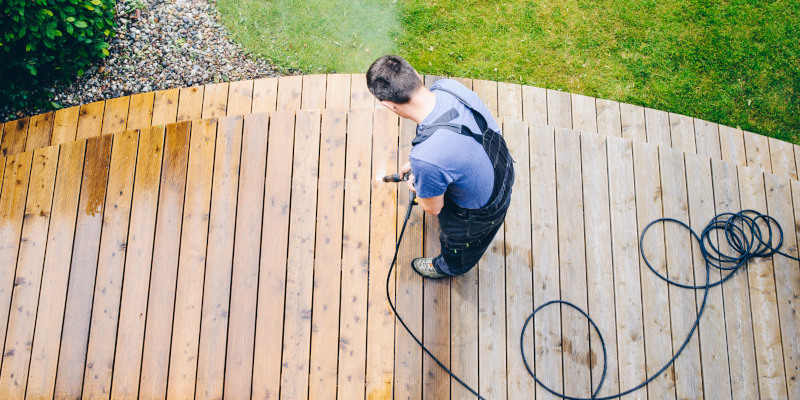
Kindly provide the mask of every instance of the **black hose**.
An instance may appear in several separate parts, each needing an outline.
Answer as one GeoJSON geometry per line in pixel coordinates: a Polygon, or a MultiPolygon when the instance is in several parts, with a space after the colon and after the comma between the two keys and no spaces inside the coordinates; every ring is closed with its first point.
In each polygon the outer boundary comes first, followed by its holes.
{"type": "MultiPolygon", "coordinates": [[[[770,257],[777,253],[798,262],[800,259],[779,251],[783,243],[783,230],[773,217],[751,210],[744,210],[738,213],[722,213],[715,216],[699,235],[684,222],[671,218],[659,218],[649,223],[642,231],[639,242],[640,252],[645,263],[659,278],[672,285],[683,288],[704,291],[702,304],[690,331],[680,348],[662,368],[635,387],[613,395],[602,397],[597,397],[605,380],[607,369],[607,351],[604,339],[593,319],[583,310],[572,303],[561,300],[553,300],[540,305],[529,315],[524,324],[520,336],[520,349],[525,367],[536,382],[551,394],[567,400],[606,400],[620,397],[640,389],[652,381],[671,366],[687,345],[695,331],[705,308],[710,288],[721,284],[730,278],[751,259],[757,257],[770,257]],[[603,355],[603,374],[590,398],[572,397],[551,389],[538,379],[527,359],[523,346],[526,329],[537,313],[545,307],[556,304],[571,307],[586,317],[600,339],[603,355]],[[686,228],[699,244],[700,250],[705,260],[706,279],[704,285],[686,285],[672,280],[656,271],[647,259],[643,250],[644,237],[650,227],[659,222],[667,222],[676,223],[686,228]],[[724,254],[711,239],[711,233],[723,234],[733,254],[724,254]],[[729,271],[727,275],[715,282],[709,282],[711,266],[722,271],[729,271]],[[764,222],[767,236],[765,240],[762,228],[758,224],[759,219],[764,222]],[[773,246],[773,237],[777,237],[777,245],[773,246]],[[777,230],[773,236],[773,225],[777,230]]],[[[414,335],[398,313],[390,295],[390,280],[392,271],[396,263],[400,244],[415,201],[412,191],[407,211],[397,243],[394,256],[387,276],[386,291],[389,304],[397,319],[403,327],[422,349],[428,355],[448,374],[470,392],[482,400],[487,400],[459,378],[426,348],[424,344],[414,335]]]]}

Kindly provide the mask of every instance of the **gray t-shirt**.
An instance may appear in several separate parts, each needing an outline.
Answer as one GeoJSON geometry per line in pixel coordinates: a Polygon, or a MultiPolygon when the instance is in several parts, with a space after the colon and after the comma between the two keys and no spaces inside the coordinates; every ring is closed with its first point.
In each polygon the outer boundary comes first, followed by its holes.
{"type": "MultiPolygon", "coordinates": [[[[424,141],[413,147],[409,156],[417,195],[421,198],[435,197],[446,193],[455,203],[464,208],[471,209],[481,208],[489,201],[493,189],[494,175],[492,164],[483,147],[474,138],[444,129],[439,129],[424,141]]],[[[490,129],[499,131],[496,122],[476,94],[454,80],[439,80],[431,88],[437,97],[434,109],[418,126],[418,130],[434,122],[442,115],[454,109],[459,116],[449,122],[468,126],[474,133],[481,133],[471,111],[455,97],[449,93],[434,90],[440,86],[456,93],[484,116],[490,129]]]]}

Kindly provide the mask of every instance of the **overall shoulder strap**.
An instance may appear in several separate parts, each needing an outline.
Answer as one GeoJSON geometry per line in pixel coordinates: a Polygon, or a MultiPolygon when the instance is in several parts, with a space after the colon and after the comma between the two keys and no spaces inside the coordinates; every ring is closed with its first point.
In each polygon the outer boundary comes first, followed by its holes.
{"type": "Polygon", "coordinates": [[[453,96],[471,111],[476,122],[481,132],[480,133],[485,132],[488,128],[488,124],[484,116],[480,113],[475,110],[472,105],[468,102],[461,96],[452,90],[441,87],[436,87],[432,90],[437,91],[441,91],[449,94],[453,96]]]}

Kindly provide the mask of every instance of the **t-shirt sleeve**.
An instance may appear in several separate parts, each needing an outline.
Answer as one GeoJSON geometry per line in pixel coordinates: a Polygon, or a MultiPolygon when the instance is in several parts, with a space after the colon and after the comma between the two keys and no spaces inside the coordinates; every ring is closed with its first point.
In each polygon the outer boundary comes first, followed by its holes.
{"type": "Polygon", "coordinates": [[[435,165],[414,158],[410,158],[411,167],[414,178],[414,184],[418,198],[429,198],[438,196],[444,194],[449,184],[453,182],[453,178],[443,169],[435,165]]]}

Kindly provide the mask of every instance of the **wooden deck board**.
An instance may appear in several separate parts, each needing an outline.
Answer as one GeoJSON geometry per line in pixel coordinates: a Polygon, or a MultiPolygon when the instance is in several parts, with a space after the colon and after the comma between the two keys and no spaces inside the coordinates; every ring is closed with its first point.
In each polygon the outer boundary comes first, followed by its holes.
{"type": "MultiPolygon", "coordinates": [[[[800,369],[800,344],[797,340],[800,335],[800,320],[797,314],[797,301],[800,290],[800,270],[797,262],[781,255],[775,255],[773,259],[780,325],[780,330],[785,367],[788,398],[793,399],[800,397],[800,384],[797,380],[800,369]]],[[[792,206],[793,202],[791,188],[791,180],[771,174],[765,174],[765,189],[768,212],[785,229],[784,233],[783,252],[793,257],[798,258],[797,240],[795,221],[795,213],[792,206]],[[794,225],[795,229],[790,228],[794,225]]]]}
{"type": "Polygon", "coordinates": [[[74,238],[63,324],[55,385],[55,399],[81,399],[85,364],[96,272],[97,267],[107,185],[109,176],[108,172],[112,145],[112,136],[101,136],[87,140],[74,238]]]}
{"type": "Polygon", "coordinates": [[[5,124],[2,140],[0,144],[0,155],[5,157],[17,154],[24,151],[28,133],[30,122],[30,118],[23,118],[5,124]]]}
{"type": "MultiPolygon", "coordinates": [[[[700,361],[702,362],[703,392],[705,398],[714,399],[732,399],[728,354],[728,345],[725,333],[725,317],[722,290],[709,290],[704,312],[702,325],[699,329],[700,353],[700,361]]],[[[710,158],[699,154],[695,155],[685,154],[689,223],[693,230],[700,232],[715,215],[714,190],[710,158]]],[[[717,268],[709,268],[707,278],[706,267],[698,243],[692,239],[692,253],[694,268],[694,285],[704,285],[709,278],[709,282],[717,282],[722,276],[717,268]]],[[[696,291],[696,298],[698,309],[702,303],[703,291],[696,291]]]]}
{"type": "Polygon", "coordinates": [[[283,331],[283,324],[274,321],[283,321],[284,315],[287,266],[288,234],[289,229],[291,180],[286,177],[292,175],[294,134],[295,130],[295,113],[291,111],[281,111],[271,114],[264,194],[263,220],[272,222],[263,225],[262,232],[256,323],[255,354],[263,354],[263,357],[255,357],[253,369],[252,396],[256,398],[278,398],[281,379],[281,358],[283,331]]]}
{"type": "MultiPolygon", "coordinates": [[[[413,259],[423,253],[423,213],[412,212],[398,253],[395,296],[398,313],[416,337],[421,337],[423,316],[423,278],[412,269],[408,267],[413,259]]],[[[422,398],[422,350],[398,322],[395,337],[395,373],[394,394],[397,399],[414,400],[422,398]]],[[[399,131],[399,155],[398,164],[402,165],[407,161],[411,148],[411,143],[416,133],[416,124],[406,119],[401,119],[399,131]]],[[[403,183],[398,185],[398,216],[403,216],[408,205],[409,192],[403,183]]],[[[402,224],[398,222],[398,230],[402,224]]]]}
{"type": "Polygon", "coordinates": [[[203,294],[203,287],[206,264],[206,258],[213,166],[209,160],[214,160],[217,129],[217,120],[211,120],[192,122],[186,181],[185,198],[182,214],[183,225],[181,232],[180,247],[171,344],[167,398],[171,399],[191,397],[195,392],[197,361],[203,294]]]}
{"type": "Polygon", "coordinates": [[[244,117],[240,170],[240,177],[235,230],[229,332],[226,357],[226,366],[224,396],[230,398],[250,398],[254,351],[255,329],[258,288],[259,263],[266,169],[268,130],[269,122],[267,114],[253,114],[244,117]]]}
{"type": "Polygon", "coordinates": [[[129,238],[131,203],[134,187],[139,137],[139,131],[130,131],[113,136],[113,141],[110,165],[107,171],[108,183],[104,209],[103,222],[96,273],[93,280],[94,288],[93,305],[89,310],[91,314],[91,324],[87,332],[88,344],[86,359],[86,370],[83,380],[83,395],[87,397],[110,397],[120,310],[120,298],[123,288],[123,277],[129,238]]]}
{"type": "MultiPolygon", "coordinates": [[[[620,376],[620,388],[625,391],[644,381],[648,375],[646,370],[641,368],[645,361],[646,348],[643,315],[643,283],[640,277],[639,257],[637,253],[638,235],[636,194],[639,186],[634,187],[634,180],[637,172],[634,168],[634,161],[638,159],[638,147],[633,147],[630,141],[608,137],[607,142],[608,172],[609,180],[609,198],[611,222],[612,258],[614,269],[615,297],[615,306],[617,323],[618,357],[620,376]]],[[[635,393],[623,398],[628,399],[636,398],[635,393]]]]}
{"type": "MultiPolygon", "coordinates": [[[[759,388],[761,398],[787,398],[787,390],[780,331],[774,267],[772,259],[754,258],[749,262],[747,269],[750,297],[750,307],[752,312],[759,388]]],[[[738,167],[741,205],[745,209],[751,209],[763,213],[767,213],[767,208],[763,172],[751,167],[738,167]]],[[[748,156],[748,163],[752,160],[748,156]]]]}
{"type": "Polygon", "coordinates": [[[55,111],[54,116],[54,123],[53,132],[51,140],[51,145],[57,145],[75,140],[76,138],[77,128],[79,119],[80,107],[76,106],[55,111]]]}
{"type": "Polygon", "coordinates": [[[338,361],[338,336],[329,333],[339,331],[339,319],[341,283],[341,250],[340,240],[343,227],[344,173],[347,121],[347,113],[342,109],[323,111],[320,136],[316,239],[315,243],[314,282],[314,291],[312,309],[312,321],[309,384],[309,399],[316,400],[335,398],[338,361]]]}
{"type": "MultiPolygon", "coordinates": [[[[555,132],[556,162],[556,194],[558,201],[557,211],[560,285],[561,299],[572,303],[583,309],[588,309],[586,279],[586,268],[583,208],[580,138],[579,132],[556,128],[555,132]]],[[[591,374],[589,358],[590,351],[588,326],[582,315],[572,310],[562,309],[563,372],[565,377],[569,377],[569,384],[565,384],[565,394],[577,397],[591,397],[591,374]]]]}
{"type": "Polygon", "coordinates": [[[183,210],[189,152],[191,126],[190,122],[169,125],[166,132],[159,195],[158,213],[156,221],[152,266],[142,356],[142,375],[140,381],[140,398],[166,398],[169,367],[169,359],[177,280],[183,210]]]}
{"type": "Polygon", "coordinates": [[[165,135],[164,126],[159,126],[141,130],[129,220],[130,224],[126,246],[124,275],[122,285],[113,369],[111,400],[138,398],[145,327],[155,234],[156,218],[158,211],[160,185],[165,135]]]}
{"type": "MultiPolygon", "coordinates": [[[[614,271],[612,257],[610,207],[609,201],[607,139],[600,135],[581,135],[582,174],[585,236],[586,246],[586,264],[588,311],[593,317],[604,339],[607,350],[607,365],[612,366],[607,371],[606,381],[599,395],[607,395],[619,393],[619,369],[617,343],[616,326],[616,318],[614,306],[614,271]]],[[[589,364],[592,372],[592,387],[596,387],[603,373],[603,365],[600,360],[602,347],[598,335],[592,331],[591,336],[589,364]]]]}
{"type": "MultiPolygon", "coordinates": [[[[369,281],[367,307],[368,314],[367,325],[366,392],[368,399],[391,399],[394,370],[394,352],[387,349],[394,349],[394,333],[395,325],[394,316],[386,300],[385,288],[389,265],[396,241],[397,201],[397,185],[390,184],[374,179],[371,183],[369,281]]],[[[374,110],[373,120],[372,169],[378,177],[398,169],[398,138],[399,118],[387,109],[383,108],[374,110]]],[[[441,340],[450,339],[443,332],[437,332],[436,336],[441,340]]]]}
{"type": "MultiPolygon", "coordinates": [[[[505,328],[498,333],[506,333],[506,337],[497,337],[497,332],[486,337],[493,339],[493,346],[502,348],[501,344],[505,341],[508,385],[508,398],[517,398],[534,390],[534,385],[525,370],[517,338],[527,317],[533,310],[533,284],[531,256],[531,201],[529,129],[527,124],[519,122],[504,122],[503,129],[507,145],[516,163],[515,184],[513,188],[511,205],[504,223],[505,245],[500,255],[505,255],[505,328]]],[[[491,264],[488,259],[476,268],[493,269],[482,273],[491,282],[499,281],[498,275],[502,276],[500,269],[490,267],[495,263],[502,265],[502,261],[498,260],[491,264]]],[[[528,355],[533,353],[533,340],[526,340],[528,355]]],[[[488,321],[496,329],[499,324],[493,318],[488,321]]]]}
{"type": "Polygon", "coordinates": [[[153,103],[152,118],[151,123],[154,125],[168,124],[176,122],[178,109],[179,89],[171,89],[155,92],[153,103]]]}
{"type": "Polygon", "coordinates": [[[294,158],[292,169],[292,179],[286,283],[286,301],[284,318],[283,353],[281,373],[281,399],[308,398],[308,386],[309,364],[313,286],[313,275],[317,194],[317,179],[321,115],[318,110],[298,111],[296,116],[294,148],[294,154],[303,155],[294,158]]]}
{"type": "Polygon", "coordinates": [[[65,302],[77,213],[86,147],[86,140],[81,140],[61,145],[51,212],[41,289],[41,293],[49,293],[50,295],[40,297],[27,384],[27,398],[53,398],[54,388],[65,302]]]}
{"type": "MultiPolygon", "coordinates": [[[[530,181],[532,242],[537,244],[537,251],[532,252],[533,290],[533,306],[539,306],[547,301],[560,298],[559,271],[554,266],[559,265],[558,239],[556,214],[552,210],[557,210],[555,158],[555,140],[553,127],[535,126],[530,130],[530,181]]],[[[562,344],[561,313],[559,307],[551,307],[541,312],[533,322],[534,352],[534,369],[539,379],[552,389],[561,392],[565,385],[562,367],[562,344]]],[[[535,393],[537,399],[553,399],[557,398],[537,385],[535,393]]],[[[508,341],[517,337],[518,333],[507,328],[508,341]]]]}
{"type": "MultiPolygon", "coordinates": [[[[23,130],[4,123],[2,144],[10,156],[1,166],[0,208],[13,209],[0,250],[12,267],[4,269],[6,316],[0,387],[9,398],[249,398],[475,398],[424,355],[389,313],[383,294],[385,275],[408,197],[404,185],[379,183],[374,178],[396,171],[408,155],[415,126],[382,109],[367,90],[363,75],[336,74],[264,79],[142,94],[85,105],[25,119],[23,130]],[[216,119],[150,128],[214,115],[223,119],[219,134],[216,119]],[[25,179],[16,179],[18,161],[28,162],[25,179]]],[[[407,266],[413,256],[438,254],[438,223],[416,209],[390,287],[399,309],[411,327],[441,360],[488,399],[552,398],[529,378],[519,360],[519,328],[532,307],[560,297],[581,303],[599,323],[610,353],[605,395],[630,388],[662,366],[686,335],[703,295],[668,286],[652,275],[638,255],[638,233],[653,217],[674,216],[699,229],[713,213],[750,207],[771,212],[788,228],[784,250],[796,255],[799,147],[732,128],[669,113],[577,95],[503,83],[455,78],[484,97],[500,122],[517,161],[517,186],[508,220],[475,270],[464,276],[442,281],[423,280],[407,266]]],[[[712,289],[698,334],[668,373],[627,398],[798,398],[794,304],[799,278],[796,262],[778,256],[755,262],[720,288],[712,289]]],[[[554,306],[538,315],[524,341],[538,376],[552,388],[586,396],[600,375],[599,339],[574,312],[554,306]]],[[[644,246],[657,269],[690,284],[701,281],[705,273],[698,249],[681,230],[659,225],[650,232],[644,246]]],[[[425,76],[427,86],[442,77],[425,76]]]]}
{"type": "Polygon", "coordinates": [[[152,125],[160,125],[153,122],[155,96],[155,92],[150,92],[146,93],[142,93],[131,96],[126,130],[141,129],[149,127],[152,125]]]}
{"type": "Polygon", "coordinates": [[[235,223],[241,147],[243,118],[239,117],[224,117],[219,120],[214,166],[208,237],[209,245],[207,249],[205,278],[203,296],[200,336],[197,364],[197,379],[195,393],[196,399],[216,399],[223,397],[225,358],[226,347],[222,344],[227,342],[231,286],[232,260],[234,243],[235,223]]]}
{"type": "Polygon", "coordinates": [[[339,368],[337,392],[337,399],[365,399],[365,380],[367,327],[366,323],[367,303],[369,240],[369,215],[365,208],[370,204],[371,168],[371,141],[372,111],[360,109],[348,111],[348,122],[345,170],[344,225],[342,243],[342,281],[339,340],[339,368]]]}
{"type": "MultiPolygon", "coordinates": [[[[751,399],[758,398],[758,379],[756,369],[755,349],[750,306],[748,277],[746,273],[741,273],[728,281],[722,288],[725,318],[725,327],[728,343],[737,345],[728,346],[728,353],[732,394],[734,399],[751,399]]],[[[735,164],[712,159],[712,173],[714,185],[715,213],[736,212],[741,210],[737,169],[735,164]]],[[[726,241],[720,241],[720,250],[726,254],[732,254],[731,250],[726,241]]]]}
{"type": "Polygon", "coordinates": [[[31,117],[29,130],[25,146],[25,151],[31,151],[45,147],[50,146],[54,127],[54,115],[53,111],[48,113],[31,117]]]}
{"type": "MultiPolygon", "coordinates": [[[[647,361],[647,377],[651,376],[667,363],[674,351],[672,340],[671,320],[667,315],[670,308],[669,285],[648,270],[641,255],[637,254],[641,279],[642,314],[644,321],[645,360],[647,361]]],[[[664,183],[670,178],[662,176],[660,168],[658,147],[652,144],[636,143],[633,148],[636,195],[635,199],[638,228],[629,232],[641,232],[648,222],[664,216],[664,183]]],[[[657,224],[650,229],[642,244],[645,250],[644,254],[657,272],[664,276],[668,273],[668,264],[664,224],[657,224]]],[[[659,398],[675,398],[675,369],[673,365],[661,376],[648,385],[648,395],[659,398]]],[[[638,253],[638,241],[632,237],[633,252],[638,253]]]]}
{"type": "Polygon", "coordinates": [[[48,230],[49,226],[58,158],[59,147],[47,147],[33,152],[28,191],[25,206],[18,253],[16,273],[14,279],[10,313],[7,325],[0,378],[0,392],[5,397],[11,399],[24,399],[31,356],[31,344],[33,339],[36,315],[38,307],[48,230]]]}

